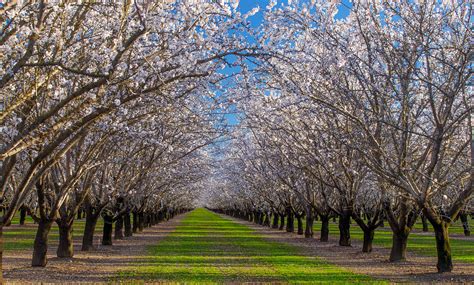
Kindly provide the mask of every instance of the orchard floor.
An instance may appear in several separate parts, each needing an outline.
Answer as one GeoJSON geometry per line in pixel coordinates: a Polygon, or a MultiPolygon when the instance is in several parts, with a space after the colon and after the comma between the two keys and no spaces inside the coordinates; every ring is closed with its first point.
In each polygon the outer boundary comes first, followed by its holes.
{"type": "MultiPolygon", "coordinates": [[[[31,267],[31,249],[15,250],[6,250],[3,257],[3,276],[7,284],[43,283],[91,283],[95,284],[102,283],[108,283],[122,271],[131,270],[139,266],[140,262],[148,259],[148,247],[156,244],[175,229],[179,224],[184,215],[180,215],[169,221],[161,223],[150,228],[146,228],[143,232],[122,240],[113,240],[114,246],[98,246],[95,250],[87,252],[80,251],[80,247],[82,236],[76,235],[74,239],[74,259],[61,259],[56,257],[57,240],[51,239],[51,245],[48,250],[48,265],[44,268],[31,267]]],[[[25,236],[28,229],[35,229],[37,225],[31,224],[23,226],[11,226],[6,231],[13,231],[21,229],[25,236]]],[[[102,229],[98,225],[95,237],[95,244],[99,244],[102,229]]],[[[28,246],[32,241],[26,236],[24,242],[28,246]]],[[[11,243],[10,247],[15,247],[14,241],[6,240],[6,244],[11,243]]],[[[52,232],[50,235],[57,236],[52,232]]]]}
{"type": "Polygon", "coordinates": [[[436,258],[408,252],[407,257],[407,261],[392,263],[387,260],[391,249],[374,245],[373,250],[370,254],[362,253],[362,241],[355,239],[351,240],[352,247],[342,247],[338,245],[338,237],[333,235],[329,235],[329,242],[319,242],[317,232],[314,239],[307,239],[300,235],[260,226],[253,223],[231,218],[232,220],[248,227],[249,227],[269,241],[283,243],[291,245],[300,248],[305,255],[312,256],[317,256],[335,265],[355,273],[368,275],[377,280],[386,280],[392,283],[426,283],[430,284],[435,283],[447,283],[474,284],[474,263],[460,262],[454,262],[454,270],[452,273],[438,274],[436,271],[436,258]]]}
{"type": "MultiPolygon", "coordinates": [[[[47,268],[34,268],[30,266],[31,250],[7,250],[4,256],[4,277],[8,283],[74,283],[78,282],[101,283],[121,282],[142,284],[151,282],[196,284],[223,283],[237,284],[246,282],[279,284],[294,283],[353,283],[357,284],[397,282],[426,283],[435,282],[474,283],[474,264],[455,263],[455,273],[439,275],[435,273],[435,258],[410,254],[408,262],[394,264],[387,262],[388,249],[375,247],[373,254],[360,254],[360,242],[354,240],[352,248],[344,248],[337,246],[337,241],[332,237],[329,243],[321,243],[316,239],[305,239],[293,234],[258,226],[254,224],[213,213],[203,209],[198,209],[147,229],[143,232],[125,240],[115,241],[112,247],[100,247],[93,252],[81,253],[77,247],[75,256],[71,261],[55,258],[55,244],[49,250],[49,262],[47,268]]],[[[76,244],[81,244],[78,236],[76,244]]],[[[14,231],[16,226],[9,230],[14,231]]]]}

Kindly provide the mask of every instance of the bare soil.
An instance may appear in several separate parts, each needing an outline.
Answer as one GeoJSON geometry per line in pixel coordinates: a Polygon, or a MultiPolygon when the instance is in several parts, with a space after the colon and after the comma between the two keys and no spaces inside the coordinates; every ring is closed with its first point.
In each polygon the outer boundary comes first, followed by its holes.
{"type": "MultiPolygon", "coordinates": [[[[31,251],[8,251],[4,253],[3,260],[4,281],[8,284],[42,284],[59,283],[63,284],[86,283],[108,283],[114,280],[120,272],[131,270],[142,265],[146,265],[147,246],[155,244],[174,230],[184,215],[180,215],[169,221],[161,223],[125,239],[113,241],[113,246],[98,246],[95,250],[86,252],[80,251],[81,242],[80,238],[75,238],[74,243],[74,247],[75,253],[73,259],[56,258],[56,243],[52,243],[48,250],[48,263],[46,267],[31,267],[31,251]]],[[[96,235],[95,243],[100,245],[100,230],[96,235]]],[[[34,227],[36,225],[25,225],[34,227]]]]}
{"type": "Polygon", "coordinates": [[[355,273],[368,275],[378,279],[387,280],[394,283],[414,283],[418,284],[422,283],[465,284],[474,284],[474,264],[456,262],[454,265],[454,271],[450,273],[438,274],[436,268],[436,258],[418,255],[411,252],[408,253],[407,261],[393,263],[388,261],[390,249],[376,246],[373,247],[373,252],[369,253],[362,253],[362,242],[357,240],[352,240],[352,247],[346,247],[339,246],[337,237],[330,236],[329,242],[319,242],[319,233],[315,233],[315,238],[304,238],[304,236],[257,225],[253,223],[232,218],[227,216],[222,216],[248,226],[264,236],[265,239],[269,240],[293,245],[301,249],[301,253],[308,256],[317,256],[331,263],[344,268],[355,273]]]}

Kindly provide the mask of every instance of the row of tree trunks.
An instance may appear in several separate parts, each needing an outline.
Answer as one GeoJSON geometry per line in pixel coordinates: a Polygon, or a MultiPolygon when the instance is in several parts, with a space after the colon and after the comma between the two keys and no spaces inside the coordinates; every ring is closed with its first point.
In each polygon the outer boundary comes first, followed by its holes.
{"type": "MultiPolygon", "coordinates": [[[[43,214],[40,217],[34,216],[33,217],[38,226],[35,237],[31,265],[34,267],[45,267],[47,264],[48,239],[53,223],[56,222],[59,230],[59,242],[56,253],[59,258],[72,258],[74,254],[73,239],[73,222],[77,214],[74,210],[70,212],[63,212],[56,218],[50,218],[43,214]]],[[[102,245],[112,245],[112,238],[113,226],[114,220],[117,226],[115,238],[120,237],[120,232],[124,232],[124,236],[128,237],[132,236],[133,232],[131,220],[131,216],[129,212],[115,217],[109,212],[103,213],[104,225],[102,241],[102,245]]],[[[83,237],[82,246],[82,251],[88,251],[94,248],[94,235],[96,226],[104,205],[95,208],[86,202],[85,213],[86,220],[83,237]]],[[[175,211],[171,212],[160,212],[152,214],[138,213],[133,215],[134,219],[133,228],[138,230],[148,226],[151,226],[168,219],[184,211],[175,211]]],[[[3,225],[0,225],[0,260],[3,254],[3,225]]],[[[22,207],[20,213],[22,224],[26,219],[26,215],[29,214],[27,207],[22,207]]],[[[0,277],[0,285],[3,279],[0,277]]],[[[3,265],[0,263],[0,270],[3,265]]]]}
{"type": "MultiPolygon", "coordinates": [[[[407,204],[402,202],[401,211],[395,215],[389,205],[384,205],[384,210],[381,209],[373,214],[366,214],[362,215],[367,221],[362,220],[360,213],[355,213],[350,210],[345,210],[340,213],[338,226],[340,234],[339,241],[339,246],[351,246],[350,228],[352,216],[363,232],[364,236],[362,251],[368,253],[372,252],[374,235],[377,228],[384,225],[385,216],[391,227],[392,231],[392,245],[389,260],[393,262],[406,260],[408,237],[411,230],[415,223],[418,216],[416,210],[407,206],[407,204]]],[[[451,272],[453,267],[449,237],[449,231],[450,221],[445,221],[437,218],[425,208],[421,217],[424,230],[427,231],[427,219],[432,225],[435,235],[438,257],[437,269],[439,273],[446,272],[451,272]]],[[[302,219],[305,215],[299,213],[295,213],[288,207],[285,214],[273,212],[273,221],[272,228],[278,228],[282,231],[285,227],[285,217],[286,219],[286,231],[290,232],[294,232],[294,219],[297,218],[298,228],[298,234],[303,234],[303,227],[302,219]]],[[[327,242],[329,237],[329,215],[319,215],[321,222],[321,229],[320,242],[327,242]]],[[[306,218],[306,228],[304,232],[305,236],[309,238],[313,236],[312,228],[315,217],[307,213],[306,218]]],[[[467,237],[470,233],[467,214],[460,212],[459,217],[463,225],[464,233],[467,237]]],[[[264,225],[270,227],[270,215],[267,213],[264,225]]],[[[258,216],[257,221],[261,221],[264,216],[258,213],[254,217],[258,216]]],[[[246,219],[245,215],[241,218],[246,219]]],[[[237,213],[236,217],[240,217],[237,213]]]]}
{"type": "MultiPolygon", "coordinates": [[[[266,214],[256,211],[250,212],[241,212],[237,210],[213,210],[213,211],[251,222],[276,229],[283,230],[290,232],[294,232],[294,220],[297,219],[298,234],[303,234],[308,238],[314,237],[313,226],[317,216],[313,216],[312,211],[308,214],[300,213],[295,213],[289,208],[283,213],[273,212],[273,214],[268,213],[266,214]],[[306,227],[303,227],[303,216],[306,220],[306,227]],[[270,226],[271,219],[272,221],[270,226]]],[[[330,215],[320,215],[320,219],[322,223],[320,241],[325,242],[329,241],[329,223],[330,215]]],[[[350,216],[349,218],[349,225],[350,223],[350,216]]]]}

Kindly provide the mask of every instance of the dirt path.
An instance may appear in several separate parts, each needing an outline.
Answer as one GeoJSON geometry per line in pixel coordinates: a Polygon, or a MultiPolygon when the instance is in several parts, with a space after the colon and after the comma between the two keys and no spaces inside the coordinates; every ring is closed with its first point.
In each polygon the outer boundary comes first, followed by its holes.
{"type": "Polygon", "coordinates": [[[410,252],[408,255],[408,261],[395,263],[388,263],[389,249],[375,246],[372,253],[366,254],[361,252],[362,242],[356,240],[352,240],[353,247],[344,247],[338,246],[336,237],[330,236],[329,242],[323,243],[316,239],[306,239],[302,236],[256,225],[252,223],[232,218],[227,216],[222,216],[226,218],[248,226],[264,236],[266,239],[270,240],[294,245],[302,249],[302,253],[311,256],[318,256],[334,264],[342,267],[352,272],[369,275],[373,277],[387,280],[394,282],[433,283],[433,282],[474,284],[474,264],[460,263],[456,261],[454,272],[446,274],[440,274],[436,273],[436,258],[417,255],[410,252]]]}
{"type": "MultiPolygon", "coordinates": [[[[140,266],[140,261],[146,259],[147,250],[146,249],[148,245],[154,245],[161,239],[173,231],[180,221],[186,215],[180,215],[171,220],[146,229],[142,233],[136,234],[133,237],[122,240],[114,240],[114,246],[101,246],[94,251],[86,252],[80,252],[80,241],[75,239],[75,255],[73,259],[60,259],[55,256],[56,248],[55,244],[48,249],[48,265],[44,268],[35,268],[31,267],[31,251],[25,251],[5,252],[3,258],[3,269],[5,281],[9,284],[42,283],[67,283],[86,282],[90,283],[107,282],[114,278],[121,271],[131,270],[135,267],[140,266]]],[[[95,239],[100,239],[97,235],[95,239]]]]}
{"type": "MultiPolygon", "coordinates": [[[[474,246],[474,235],[468,236],[463,235],[465,234],[451,233],[450,232],[449,237],[452,240],[459,240],[472,241],[474,246]]],[[[418,235],[429,236],[433,236],[434,238],[434,233],[432,230],[427,232],[422,232],[424,231],[417,229],[415,229],[411,231],[411,233],[415,233],[418,235]]]]}

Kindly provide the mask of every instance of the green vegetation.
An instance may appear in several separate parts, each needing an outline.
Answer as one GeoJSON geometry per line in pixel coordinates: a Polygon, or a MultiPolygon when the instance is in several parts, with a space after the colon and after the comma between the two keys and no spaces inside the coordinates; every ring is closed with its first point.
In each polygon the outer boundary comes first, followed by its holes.
{"type": "MultiPolygon", "coordinates": [[[[431,234],[424,234],[413,232],[409,235],[407,250],[423,255],[437,257],[435,239],[433,233],[433,231],[430,224],[430,230],[431,234]]],[[[473,241],[461,240],[452,238],[451,242],[453,261],[474,263],[474,246],[473,241]]],[[[392,231],[388,228],[380,228],[376,230],[374,241],[374,245],[390,248],[392,243],[392,231]]],[[[352,221],[351,230],[351,238],[359,240],[363,240],[363,233],[356,223],[352,221]]],[[[330,235],[337,236],[339,235],[338,227],[337,223],[330,222],[329,229],[330,231],[330,235]]],[[[450,232],[461,234],[463,233],[462,228],[459,221],[450,228],[450,232]]],[[[315,236],[318,236],[320,231],[321,223],[315,220],[314,228],[315,236]]],[[[415,225],[415,229],[422,230],[421,222],[415,225]]],[[[470,225],[473,225],[474,221],[470,220],[470,225]]]]}
{"type": "MultiPolygon", "coordinates": [[[[12,221],[12,226],[8,227],[4,227],[3,238],[4,236],[4,250],[8,251],[21,250],[33,250],[33,246],[36,233],[36,225],[32,226],[33,222],[32,218],[28,216],[26,219],[26,226],[19,226],[19,218],[17,215],[12,221]]],[[[85,218],[80,220],[75,220],[74,225],[73,234],[76,240],[78,239],[82,240],[82,237],[85,225],[85,218]]],[[[54,223],[49,235],[49,239],[50,245],[54,245],[58,243],[59,234],[57,225],[54,223]]],[[[101,218],[97,223],[96,232],[102,232],[103,223],[101,218]]]]}
{"type": "Polygon", "coordinates": [[[150,256],[140,264],[147,264],[135,267],[128,272],[123,272],[121,277],[127,277],[189,283],[198,282],[270,282],[299,283],[337,282],[366,283],[371,280],[369,277],[352,273],[314,257],[305,257],[299,249],[285,244],[267,241],[248,227],[222,218],[216,214],[203,209],[197,209],[187,215],[173,233],[157,244],[149,248],[150,256]]]}

